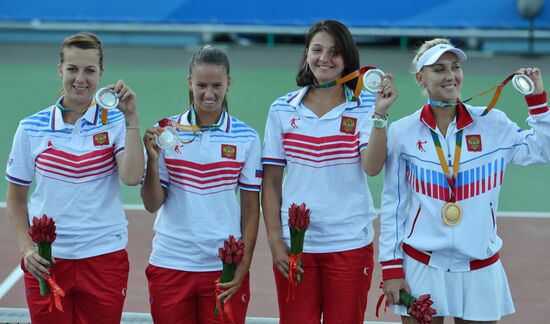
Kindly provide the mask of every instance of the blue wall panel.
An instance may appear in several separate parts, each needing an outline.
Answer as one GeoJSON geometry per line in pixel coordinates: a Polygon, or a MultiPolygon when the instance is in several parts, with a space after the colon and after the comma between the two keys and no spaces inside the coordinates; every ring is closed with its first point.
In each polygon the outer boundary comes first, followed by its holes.
{"type": "MultiPolygon", "coordinates": [[[[321,0],[317,1],[284,0],[266,1],[230,0],[161,0],[157,1],[103,0],[90,1],[60,0],[53,1],[43,0],[0,0],[0,21],[26,21],[37,20],[53,22],[114,22],[137,23],[192,23],[300,26],[306,26],[319,19],[338,19],[353,27],[438,28],[498,28],[509,29],[528,28],[528,22],[517,13],[515,0],[403,0],[381,1],[351,0],[346,2],[321,0]]],[[[536,27],[540,29],[550,29],[550,7],[547,3],[541,14],[536,20],[536,27]]]]}

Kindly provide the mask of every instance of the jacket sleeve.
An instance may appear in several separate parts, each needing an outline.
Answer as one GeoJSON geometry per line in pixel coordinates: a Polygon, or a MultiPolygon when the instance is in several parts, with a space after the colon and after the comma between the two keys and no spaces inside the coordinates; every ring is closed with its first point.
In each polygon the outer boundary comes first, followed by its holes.
{"type": "Polygon", "coordinates": [[[509,162],[518,165],[528,165],[546,163],[550,163],[550,114],[547,102],[547,96],[545,91],[544,93],[525,97],[529,110],[529,116],[526,123],[532,128],[525,130],[520,129],[516,124],[507,119],[511,131],[507,132],[507,136],[512,136],[511,142],[513,146],[509,162]]]}
{"type": "Polygon", "coordinates": [[[394,122],[390,127],[388,133],[388,155],[386,160],[384,176],[384,187],[382,195],[381,218],[379,246],[380,253],[379,258],[381,263],[383,278],[385,280],[404,277],[403,268],[403,253],[401,246],[404,236],[404,228],[409,197],[409,184],[407,181],[407,161],[401,156],[399,141],[398,130],[394,122]]]}

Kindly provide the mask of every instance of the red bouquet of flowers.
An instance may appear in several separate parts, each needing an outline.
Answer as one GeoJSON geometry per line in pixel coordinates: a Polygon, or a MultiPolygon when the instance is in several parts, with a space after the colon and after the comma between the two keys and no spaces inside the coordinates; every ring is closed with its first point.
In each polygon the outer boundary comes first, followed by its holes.
{"type": "MultiPolygon", "coordinates": [[[[433,315],[437,314],[437,311],[430,306],[434,303],[430,298],[430,294],[421,295],[420,297],[416,298],[406,291],[407,290],[401,289],[399,296],[399,305],[405,306],[407,309],[407,313],[419,324],[431,324],[433,315]]],[[[385,295],[382,295],[378,301],[376,309],[376,316],[379,317],[379,309],[383,301],[385,295]]],[[[386,307],[388,306],[388,302],[386,300],[386,307]]],[[[381,283],[381,288],[383,286],[381,283]]]]}
{"type": "Polygon", "coordinates": [[[294,298],[295,290],[301,281],[301,275],[298,271],[298,267],[301,267],[302,263],[301,254],[302,256],[305,234],[305,233],[310,223],[310,210],[307,208],[305,202],[298,206],[293,202],[289,208],[289,218],[288,223],[290,231],[290,239],[291,243],[289,261],[289,271],[288,275],[289,279],[289,287],[287,297],[287,302],[294,298]]]}
{"type": "MultiPolygon", "coordinates": [[[[56,238],[56,228],[54,220],[46,215],[44,213],[41,218],[33,217],[32,224],[28,232],[32,240],[38,245],[38,252],[40,256],[48,261],[51,265],[53,262],[51,247],[56,238]]],[[[55,281],[55,277],[51,274],[43,273],[44,278],[39,281],[40,293],[41,296],[46,296],[50,295],[50,302],[49,311],[51,311],[54,306],[61,311],[63,311],[60,298],[65,296],[64,292],[61,288],[55,281]]]]}
{"type": "MultiPolygon", "coordinates": [[[[224,246],[218,249],[218,253],[223,265],[221,276],[218,283],[224,283],[232,281],[234,279],[236,270],[238,265],[243,259],[245,246],[243,239],[236,240],[234,236],[230,235],[228,239],[224,241],[224,246]]],[[[215,317],[219,315],[222,323],[227,316],[228,321],[232,323],[234,321],[230,304],[219,300],[218,296],[224,291],[220,288],[216,288],[216,304],[214,310],[215,317]],[[222,312],[219,312],[220,308],[222,312]]]]}
{"type": "Polygon", "coordinates": [[[430,298],[430,294],[421,295],[421,296],[415,299],[413,296],[404,290],[400,290],[400,304],[404,305],[407,309],[409,315],[413,318],[420,324],[428,324],[432,323],[432,316],[436,314],[436,310],[430,306],[434,303],[430,298]]]}

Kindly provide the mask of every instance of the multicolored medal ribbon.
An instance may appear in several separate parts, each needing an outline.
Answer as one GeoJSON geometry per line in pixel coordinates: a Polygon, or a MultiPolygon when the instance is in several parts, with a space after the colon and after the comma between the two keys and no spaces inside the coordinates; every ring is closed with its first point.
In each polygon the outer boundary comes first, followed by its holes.
{"type": "MultiPolygon", "coordinates": [[[[327,83],[323,84],[313,85],[314,88],[330,88],[339,85],[341,85],[353,79],[358,78],[357,85],[356,85],[352,99],[353,102],[359,97],[363,84],[363,77],[367,71],[372,70],[380,71],[376,67],[372,66],[365,66],[346,75],[334,81],[327,83]]],[[[381,79],[380,82],[381,84],[381,79]]]]}
{"type": "MultiPolygon", "coordinates": [[[[532,80],[528,76],[521,74],[514,73],[505,78],[501,83],[469,98],[461,102],[466,103],[476,98],[484,95],[494,90],[496,90],[490,102],[480,116],[484,116],[489,113],[490,110],[493,109],[500,97],[503,87],[511,81],[515,89],[524,95],[529,95],[533,93],[534,89],[534,85],[532,80]]],[[[436,106],[445,107],[455,106],[459,103],[443,102],[436,101],[430,99],[429,103],[436,106]]]]}
{"type": "Polygon", "coordinates": [[[433,140],[443,172],[449,185],[451,194],[448,202],[444,206],[441,213],[442,220],[447,225],[452,227],[457,225],[460,223],[462,216],[462,211],[460,206],[456,202],[455,186],[458,173],[460,160],[462,141],[462,137],[463,131],[461,130],[456,133],[455,148],[455,152],[453,166],[453,174],[451,175],[440,143],[438,134],[430,128],[433,140]]]}
{"type": "Polygon", "coordinates": [[[222,114],[219,123],[213,125],[205,126],[198,126],[198,124],[196,114],[194,107],[191,107],[189,114],[190,118],[190,122],[191,126],[197,127],[201,132],[217,130],[221,127],[223,123],[225,118],[226,110],[222,108],[222,114]]]}
{"type": "Polygon", "coordinates": [[[291,244],[290,249],[288,278],[289,282],[286,302],[294,299],[296,290],[301,281],[301,274],[297,269],[302,266],[302,255],[305,236],[306,231],[310,223],[310,210],[307,208],[305,202],[298,206],[293,202],[289,208],[288,215],[289,215],[288,224],[290,231],[290,240],[291,244]]]}
{"type": "Polygon", "coordinates": [[[207,126],[197,126],[197,119],[195,111],[193,107],[190,107],[189,116],[190,125],[183,125],[166,118],[162,119],[158,123],[161,129],[161,135],[155,137],[157,145],[162,149],[167,150],[171,149],[177,146],[178,142],[184,144],[188,144],[194,141],[198,132],[212,131],[220,129],[224,122],[226,113],[225,109],[222,110],[222,114],[219,123],[207,126]],[[176,130],[180,130],[188,132],[193,132],[193,136],[190,140],[184,141],[180,139],[176,130]]]}
{"type": "MultiPolygon", "coordinates": [[[[38,246],[38,251],[40,256],[48,261],[51,265],[53,262],[51,247],[56,238],[56,228],[54,220],[46,215],[44,213],[40,218],[34,217],[28,232],[31,238],[38,246]]],[[[61,300],[65,295],[64,291],[60,287],[55,281],[55,276],[44,273],[44,278],[39,281],[40,293],[41,296],[50,296],[50,300],[49,311],[51,312],[54,305],[58,310],[63,311],[61,300]]],[[[52,273],[51,272],[51,268],[47,269],[52,273]]]]}

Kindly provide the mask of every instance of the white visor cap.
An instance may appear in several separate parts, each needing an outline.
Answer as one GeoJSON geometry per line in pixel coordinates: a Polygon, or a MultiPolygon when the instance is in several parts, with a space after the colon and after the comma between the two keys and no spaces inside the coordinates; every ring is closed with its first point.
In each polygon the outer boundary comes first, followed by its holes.
{"type": "Polygon", "coordinates": [[[466,54],[461,50],[451,45],[447,44],[439,44],[432,47],[424,52],[421,56],[417,62],[416,67],[416,72],[420,72],[423,67],[434,64],[444,53],[449,52],[453,53],[458,56],[459,61],[463,61],[467,59],[466,54]]]}

